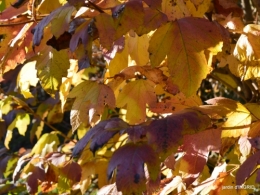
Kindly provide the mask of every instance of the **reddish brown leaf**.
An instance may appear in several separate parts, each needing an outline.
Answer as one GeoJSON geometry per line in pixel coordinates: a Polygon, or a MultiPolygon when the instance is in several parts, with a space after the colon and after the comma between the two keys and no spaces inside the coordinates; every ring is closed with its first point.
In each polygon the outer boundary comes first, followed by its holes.
{"type": "Polygon", "coordinates": [[[32,194],[36,193],[38,190],[38,180],[40,181],[44,181],[45,177],[45,173],[44,168],[42,163],[40,163],[36,165],[34,165],[30,163],[28,170],[28,173],[32,172],[31,173],[27,178],[26,185],[27,191],[32,194]]]}
{"type": "Polygon", "coordinates": [[[236,2],[237,1],[227,0],[213,0],[216,11],[219,14],[223,14],[221,15],[227,16],[231,13],[235,16],[242,17],[243,15],[243,11],[236,2]]]}
{"type": "Polygon", "coordinates": [[[63,163],[64,163],[66,159],[66,155],[61,153],[55,152],[56,153],[52,152],[54,153],[49,153],[44,157],[49,161],[53,164],[53,165],[58,166],[63,163]]]}
{"type": "Polygon", "coordinates": [[[160,11],[162,0],[143,0],[149,7],[159,9],[160,11]]]}
{"type": "Polygon", "coordinates": [[[59,168],[61,176],[63,176],[68,179],[72,181],[74,183],[79,182],[81,177],[81,170],[82,172],[80,165],[75,162],[71,161],[66,161],[68,162],[64,162],[63,166],[59,168]]]}
{"type": "Polygon", "coordinates": [[[143,24],[144,14],[143,6],[141,1],[129,1],[113,8],[112,11],[112,15],[114,20],[116,32],[115,40],[116,40],[126,33],[131,29],[135,30],[136,29],[143,24]]]}
{"type": "Polygon", "coordinates": [[[219,129],[211,129],[209,130],[203,131],[193,135],[187,135],[184,137],[183,146],[182,150],[186,153],[185,154],[181,161],[180,166],[180,170],[185,173],[185,181],[187,185],[189,185],[194,182],[203,170],[204,167],[207,161],[208,157],[210,151],[219,151],[219,150],[221,146],[221,130],[219,129]]]}
{"type": "Polygon", "coordinates": [[[182,144],[182,140],[184,135],[189,134],[193,134],[208,127],[210,123],[210,120],[208,116],[192,110],[186,110],[180,111],[167,117],[166,118],[152,121],[148,127],[147,125],[147,130],[148,142],[156,147],[156,151],[161,155],[163,159],[176,150],[178,146],[182,144]]]}
{"type": "Polygon", "coordinates": [[[163,13],[156,9],[146,8],[144,10],[144,21],[143,25],[140,26],[136,31],[136,33],[140,36],[144,34],[148,33],[153,30],[154,30],[167,22],[168,20],[167,16],[163,13]]]}
{"type": "Polygon", "coordinates": [[[117,169],[116,180],[117,190],[122,192],[124,194],[140,194],[143,190],[144,192],[146,188],[145,181],[146,183],[144,168],[144,163],[146,163],[151,180],[155,181],[158,177],[159,173],[159,163],[157,155],[151,147],[145,144],[134,144],[130,143],[123,146],[116,151],[110,160],[107,173],[109,178],[111,178],[113,170],[117,169]]]}

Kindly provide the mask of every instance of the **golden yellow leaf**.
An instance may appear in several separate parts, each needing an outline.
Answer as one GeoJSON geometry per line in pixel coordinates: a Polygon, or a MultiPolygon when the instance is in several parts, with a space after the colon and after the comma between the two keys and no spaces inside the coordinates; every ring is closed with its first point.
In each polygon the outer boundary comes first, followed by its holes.
{"type": "Polygon", "coordinates": [[[211,2],[210,0],[199,1],[189,0],[162,0],[162,12],[166,14],[168,17],[168,19],[172,21],[178,19],[185,17],[193,16],[194,17],[203,17],[203,16],[208,10],[210,6],[211,2]]]}
{"type": "Polygon", "coordinates": [[[54,10],[58,8],[64,4],[65,3],[64,0],[43,0],[38,7],[38,12],[41,14],[49,14],[54,10]]]}
{"type": "Polygon", "coordinates": [[[110,76],[112,77],[117,74],[120,73],[121,70],[127,67],[128,67],[128,59],[129,54],[128,47],[124,47],[123,51],[119,53],[116,53],[115,57],[113,58],[112,59],[109,63],[108,69],[109,73],[110,76]]]}
{"type": "Polygon", "coordinates": [[[221,51],[224,40],[222,34],[223,29],[207,20],[200,18],[189,17],[180,19],[174,22],[170,22],[158,28],[151,38],[149,48],[150,58],[152,66],[159,66],[166,56],[170,75],[174,84],[178,85],[180,91],[184,93],[187,97],[195,94],[202,81],[210,71],[208,65],[208,61],[211,61],[212,56],[221,51]],[[210,53],[209,59],[206,58],[205,53],[206,51],[210,53]]]}
{"type": "Polygon", "coordinates": [[[251,120],[251,113],[247,110],[245,106],[244,106],[240,103],[230,99],[224,98],[216,98],[206,101],[208,104],[212,104],[215,106],[221,106],[223,110],[225,110],[229,112],[225,116],[227,120],[223,123],[222,127],[223,129],[221,137],[234,137],[247,136],[248,132],[250,128],[251,120]]]}
{"type": "Polygon", "coordinates": [[[32,86],[36,87],[37,84],[39,80],[37,77],[37,72],[35,68],[36,62],[37,61],[33,61],[25,64],[22,68],[17,78],[18,85],[21,91],[21,94],[26,98],[32,98],[33,96],[30,91],[30,86],[32,86]]]}
{"type": "Polygon", "coordinates": [[[60,143],[57,134],[47,133],[46,133],[42,135],[33,148],[31,152],[31,154],[39,154],[40,156],[44,156],[46,154],[50,152],[56,151],[59,144],[60,143]]]}
{"type": "Polygon", "coordinates": [[[244,34],[242,34],[238,40],[235,48],[233,53],[235,57],[241,61],[242,62],[252,61],[259,60],[260,56],[260,33],[260,25],[252,24],[248,24],[250,25],[245,26],[243,30],[244,34]]]}
{"type": "Polygon", "coordinates": [[[29,114],[19,112],[21,113],[17,113],[15,118],[9,126],[8,125],[6,137],[4,143],[7,149],[8,148],[9,150],[9,142],[11,141],[12,137],[13,129],[16,128],[18,129],[19,134],[25,136],[26,130],[27,132],[27,127],[30,123],[30,119],[29,114]]]}
{"type": "Polygon", "coordinates": [[[106,105],[113,108],[115,105],[115,99],[114,94],[111,88],[106,85],[91,81],[86,81],[81,83],[74,88],[73,89],[68,96],[68,98],[76,98],[71,111],[71,119],[72,131],[75,131],[79,126],[82,122],[88,123],[86,122],[88,122],[93,125],[94,124],[99,121],[102,114],[106,105]]]}
{"type": "Polygon", "coordinates": [[[134,36],[132,36],[128,35],[127,37],[128,49],[130,57],[130,65],[138,65],[142,66],[147,64],[149,61],[149,55],[148,51],[149,43],[150,38],[149,37],[147,34],[143,35],[140,37],[136,34],[134,32],[134,36]]]}
{"type": "Polygon", "coordinates": [[[136,80],[125,85],[121,92],[119,94],[117,98],[116,103],[117,107],[123,108],[126,106],[127,111],[126,118],[127,122],[130,124],[138,124],[144,122],[146,118],[146,104],[150,105],[151,104],[157,101],[154,89],[154,83],[148,80],[136,80]]]}

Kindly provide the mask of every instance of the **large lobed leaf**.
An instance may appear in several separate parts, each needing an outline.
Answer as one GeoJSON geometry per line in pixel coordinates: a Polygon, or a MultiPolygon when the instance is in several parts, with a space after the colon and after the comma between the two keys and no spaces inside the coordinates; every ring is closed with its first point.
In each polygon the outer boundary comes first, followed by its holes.
{"type": "Polygon", "coordinates": [[[68,96],[68,98],[76,98],[71,111],[71,120],[72,130],[75,131],[82,122],[86,122],[89,121],[89,123],[94,124],[98,121],[99,121],[104,109],[106,105],[110,107],[115,107],[115,100],[114,93],[111,88],[103,84],[100,84],[96,82],[90,81],[86,81],[81,83],[74,88],[73,89],[68,96]]]}
{"type": "Polygon", "coordinates": [[[149,173],[149,177],[153,182],[158,178],[159,174],[159,170],[160,170],[158,157],[154,150],[148,145],[144,144],[138,144],[128,143],[117,150],[112,157],[109,163],[107,172],[110,179],[113,171],[117,168],[116,180],[117,190],[122,192],[124,194],[140,194],[146,190],[146,177],[144,169],[144,164],[146,164],[149,173]]]}
{"type": "Polygon", "coordinates": [[[158,152],[162,158],[166,158],[168,156],[176,150],[178,146],[182,144],[182,140],[184,135],[189,134],[193,134],[202,130],[205,130],[210,124],[210,119],[208,116],[192,110],[187,109],[182,111],[175,113],[163,119],[155,120],[151,122],[147,129],[148,143],[154,145],[156,149],[156,152],[158,152]]]}
{"type": "Polygon", "coordinates": [[[149,48],[150,58],[152,66],[159,66],[167,55],[168,65],[170,74],[174,83],[178,85],[180,90],[187,96],[195,94],[202,81],[209,72],[208,62],[204,52],[207,50],[213,54],[213,55],[221,51],[223,43],[223,38],[221,33],[222,27],[219,26],[205,19],[188,17],[172,22],[170,22],[158,28],[151,38],[149,48]]]}

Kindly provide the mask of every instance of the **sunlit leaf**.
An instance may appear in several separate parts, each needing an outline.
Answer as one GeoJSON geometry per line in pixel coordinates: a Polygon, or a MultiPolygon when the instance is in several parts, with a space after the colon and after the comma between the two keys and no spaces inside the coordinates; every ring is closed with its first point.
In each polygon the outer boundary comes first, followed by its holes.
{"type": "Polygon", "coordinates": [[[10,142],[12,138],[13,130],[15,128],[17,128],[19,133],[24,136],[25,136],[26,130],[27,132],[27,127],[30,123],[30,119],[29,114],[21,112],[17,113],[15,118],[12,122],[7,128],[7,134],[5,140],[5,148],[6,146],[9,150],[9,142],[10,142]]]}
{"type": "Polygon", "coordinates": [[[18,85],[21,91],[21,92],[25,98],[29,98],[33,97],[33,96],[30,91],[30,86],[32,86],[36,87],[37,84],[39,79],[37,77],[37,72],[35,68],[36,61],[35,61],[27,63],[23,66],[17,78],[18,85]]]}
{"type": "Polygon", "coordinates": [[[251,115],[249,111],[240,103],[230,99],[219,97],[220,98],[216,98],[205,101],[209,104],[211,104],[225,108],[230,113],[227,113],[225,117],[228,119],[223,123],[222,127],[224,128],[222,132],[222,137],[232,137],[247,136],[250,127],[249,124],[251,124],[251,115]]]}
{"type": "Polygon", "coordinates": [[[220,31],[220,27],[205,19],[188,17],[178,20],[174,22],[170,22],[158,28],[151,38],[149,48],[150,58],[152,66],[159,66],[167,55],[169,72],[172,77],[173,83],[177,84],[182,92],[187,96],[195,94],[202,81],[209,72],[209,69],[204,51],[208,50],[214,55],[221,51],[223,43],[223,39],[220,31]]]}
{"type": "Polygon", "coordinates": [[[44,156],[46,153],[56,151],[58,146],[60,142],[58,136],[55,134],[50,134],[46,133],[42,135],[33,148],[31,152],[33,154],[38,154],[44,156]]]}
{"type": "Polygon", "coordinates": [[[131,124],[138,124],[145,121],[146,117],[146,104],[150,105],[151,103],[156,102],[156,98],[154,90],[154,83],[148,80],[144,80],[140,79],[129,83],[125,86],[119,94],[119,95],[116,102],[117,107],[123,107],[127,106],[127,112],[126,117],[127,121],[131,124]]]}
{"type": "Polygon", "coordinates": [[[42,86],[48,94],[49,93],[53,98],[58,90],[62,82],[62,77],[66,76],[67,74],[67,69],[69,69],[70,65],[68,55],[66,51],[65,50],[57,51],[54,49],[49,47],[37,58],[36,67],[36,68],[38,72],[38,76],[40,80],[40,82],[42,86]]]}
{"type": "Polygon", "coordinates": [[[70,93],[68,97],[69,98],[76,98],[72,108],[71,115],[71,120],[72,130],[75,131],[79,126],[82,122],[90,121],[89,122],[90,124],[94,124],[98,121],[99,121],[105,107],[107,104],[110,108],[115,106],[115,99],[113,91],[107,86],[106,85],[91,81],[85,81],[76,86],[70,93]]]}
{"type": "Polygon", "coordinates": [[[60,7],[54,11],[38,23],[38,25],[34,28],[33,35],[34,33],[33,40],[33,46],[39,46],[42,38],[43,38],[43,32],[45,27],[51,22],[52,22],[51,29],[53,34],[57,37],[58,37],[65,32],[64,31],[68,30],[69,26],[69,21],[72,13],[75,9],[74,6],[69,6],[71,5],[67,4],[61,7],[60,7]]]}
{"type": "Polygon", "coordinates": [[[167,15],[169,20],[174,20],[182,18],[191,16],[196,17],[203,17],[203,16],[208,10],[210,6],[211,2],[210,0],[204,0],[202,4],[201,1],[185,0],[186,1],[180,0],[173,0],[175,1],[167,0],[162,0],[162,11],[167,15]]]}

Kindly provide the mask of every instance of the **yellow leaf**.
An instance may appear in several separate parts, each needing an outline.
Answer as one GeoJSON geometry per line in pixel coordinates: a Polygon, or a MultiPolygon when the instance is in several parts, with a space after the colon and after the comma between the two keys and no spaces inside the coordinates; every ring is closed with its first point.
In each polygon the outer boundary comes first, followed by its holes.
{"type": "Polygon", "coordinates": [[[37,59],[36,67],[38,71],[38,76],[40,80],[41,84],[44,89],[48,93],[53,97],[60,86],[61,85],[62,77],[67,76],[67,70],[69,69],[70,65],[67,51],[65,50],[57,51],[54,49],[50,47],[48,47],[44,52],[44,53],[40,55],[37,59]]]}
{"type": "Polygon", "coordinates": [[[128,56],[129,52],[128,51],[128,47],[124,47],[123,51],[119,53],[116,53],[115,57],[111,60],[108,67],[109,73],[110,76],[112,77],[117,74],[121,72],[120,71],[127,67],[128,67],[128,56]]]}
{"type": "Polygon", "coordinates": [[[206,0],[197,2],[193,0],[162,0],[162,12],[166,14],[167,15],[169,20],[174,20],[179,19],[185,17],[193,16],[194,17],[203,17],[204,15],[208,10],[210,6],[211,2],[210,0],[206,0]]]}
{"type": "Polygon", "coordinates": [[[170,22],[158,28],[151,38],[149,48],[150,58],[152,66],[159,66],[166,56],[170,75],[174,84],[178,85],[180,91],[184,93],[187,97],[195,94],[201,83],[202,79],[204,79],[210,70],[208,66],[208,60],[205,55],[205,51],[210,53],[209,57],[212,58],[212,56],[221,51],[224,40],[222,34],[223,29],[207,20],[200,18],[189,17],[187,18],[183,18],[174,22],[170,22]]]}
{"type": "Polygon", "coordinates": [[[54,10],[58,8],[63,5],[66,1],[62,0],[43,0],[38,7],[38,12],[41,14],[49,14],[54,10]]]}
{"type": "Polygon", "coordinates": [[[22,95],[26,98],[32,98],[33,96],[30,91],[30,86],[32,86],[36,87],[37,84],[39,79],[37,77],[37,72],[35,68],[36,62],[37,61],[33,61],[25,64],[22,68],[17,78],[18,85],[21,91],[22,95]]]}
{"type": "Polygon", "coordinates": [[[82,122],[88,122],[93,125],[94,124],[99,121],[102,114],[106,105],[110,107],[114,107],[115,105],[115,99],[114,94],[111,88],[106,85],[91,81],[85,81],[76,86],[70,93],[68,97],[69,98],[76,98],[71,111],[71,119],[72,131],[75,131],[79,126],[82,122]]]}
{"type": "Polygon", "coordinates": [[[134,34],[134,36],[127,36],[128,41],[128,49],[130,56],[131,60],[130,58],[131,65],[146,65],[149,61],[149,55],[148,50],[150,37],[146,34],[141,36],[142,37],[137,36],[137,34],[134,34]]]}
{"type": "Polygon", "coordinates": [[[46,133],[42,135],[33,148],[31,152],[31,154],[38,154],[42,156],[44,156],[46,153],[56,151],[59,144],[59,139],[57,135],[56,134],[46,133]]]}
{"type": "Polygon", "coordinates": [[[74,10],[75,12],[75,7],[71,6],[64,6],[62,10],[61,8],[59,13],[57,13],[57,14],[51,22],[51,30],[54,36],[57,38],[64,33],[64,31],[68,30],[69,28],[69,23],[71,19],[71,15],[74,10]]]}
{"type": "Polygon", "coordinates": [[[208,104],[212,104],[215,106],[221,106],[223,110],[229,111],[228,112],[225,117],[228,119],[223,123],[222,127],[223,129],[221,137],[234,137],[247,136],[248,132],[250,128],[251,120],[251,113],[247,110],[245,106],[244,106],[240,103],[230,99],[224,98],[215,98],[207,101],[208,104]]]}
{"type": "Polygon", "coordinates": [[[117,107],[118,107],[122,108],[126,106],[127,108],[126,120],[131,124],[138,124],[144,122],[146,118],[146,104],[150,105],[151,104],[157,101],[154,89],[154,83],[148,80],[136,80],[125,85],[121,92],[120,92],[116,103],[117,107]]]}
{"type": "Polygon", "coordinates": [[[7,130],[6,138],[5,139],[5,143],[4,141],[6,148],[10,149],[9,148],[9,142],[11,141],[12,137],[13,129],[16,128],[18,129],[19,134],[25,136],[25,133],[27,129],[27,127],[30,123],[30,119],[29,114],[25,113],[18,113],[17,112],[16,117],[8,127],[7,130]]]}
{"type": "Polygon", "coordinates": [[[241,61],[241,62],[250,61],[259,60],[260,56],[260,45],[259,47],[260,39],[260,25],[250,24],[246,26],[245,26],[243,30],[244,34],[242,34],[238,40],[235,48],[233,53],[235,57],[241,61]]]}

